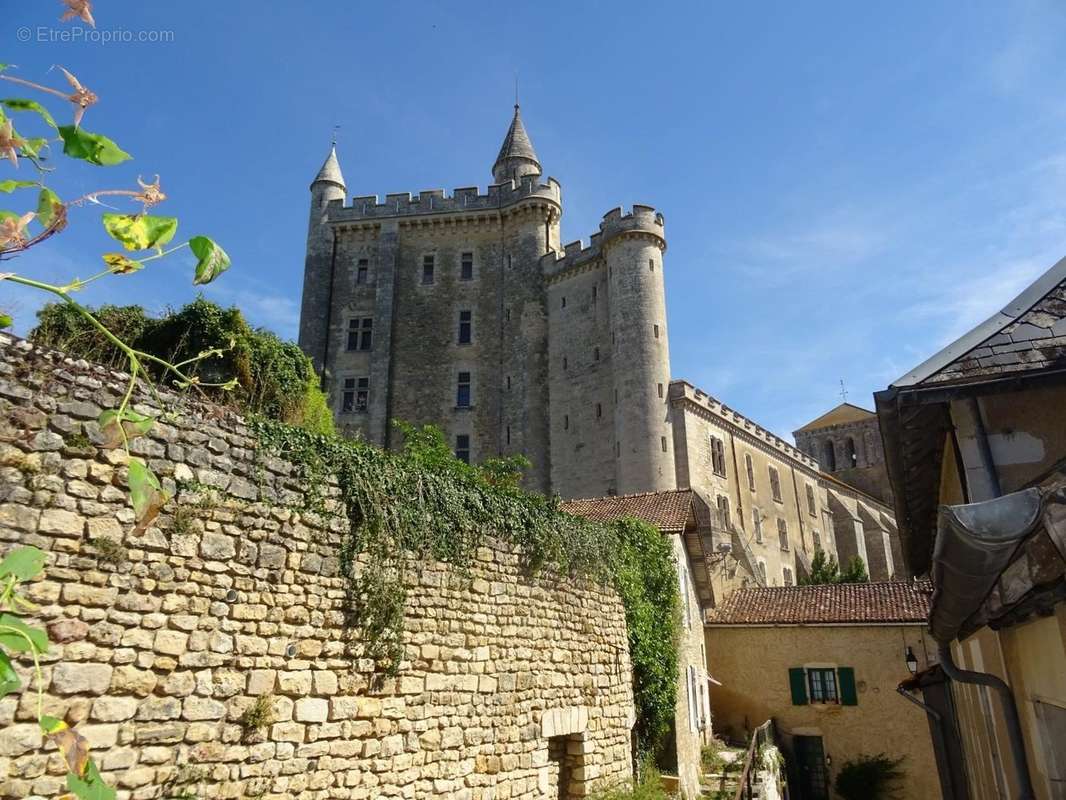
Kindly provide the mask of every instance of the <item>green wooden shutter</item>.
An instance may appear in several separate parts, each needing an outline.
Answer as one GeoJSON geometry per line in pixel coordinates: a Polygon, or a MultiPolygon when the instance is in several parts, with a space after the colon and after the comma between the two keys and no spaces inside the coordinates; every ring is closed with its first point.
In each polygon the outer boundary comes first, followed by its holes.
{"type": "Polygon", "coordinates": [[[805,670],[802,668],[789,668],[789,678],[793,705],[806,705],[808,701],[805,670]]]}
{"type": "Polygon", "coordinates": [[[857,706],[857,696],[854,673],[854,669],[849,667],[838,667],[838,675],[840,690],[841,704],[847,706],[857,706]]]}

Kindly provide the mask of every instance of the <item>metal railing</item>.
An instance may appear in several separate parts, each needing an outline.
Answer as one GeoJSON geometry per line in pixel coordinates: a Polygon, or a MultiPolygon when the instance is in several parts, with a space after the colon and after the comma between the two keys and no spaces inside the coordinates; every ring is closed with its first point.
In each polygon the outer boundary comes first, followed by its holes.
{"type": "Polygon", "coordinates": [[[775,727],[772,717],[754,730],[747,749],[734,800],[753,800],[758,779],[759,766],[756,762],[763,747],[769,745],[775,745],[775,727]]]}

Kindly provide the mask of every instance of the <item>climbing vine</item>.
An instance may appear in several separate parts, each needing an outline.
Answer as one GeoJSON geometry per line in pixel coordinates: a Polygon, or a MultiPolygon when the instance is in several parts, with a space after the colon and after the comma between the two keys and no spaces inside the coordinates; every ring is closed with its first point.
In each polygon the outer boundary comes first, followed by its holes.
{"type": "Polygon", "coordinates": [[[439,431],[431,426],[416,428],[399,424],[406,442],[403,452],[384,451],[362,442],[319,434],[259,417],[251,423],[260,451],[294,463],[305,491],[299,509],[326,517],[341,516],[347,522],[340,552],[341,569],[348,581],[347,618],[360,643],[362,657],[371,659],[387,674],[396,674],[402,661],[406,577],[429,558],[462,567],[470,564],[478,547],[491,535],[515,544],[527,570],[549,569],[561,575],[612,585],[621,596],[625,609],[638,715],[638,746],[643,753],[655,754],[673,719],[677,687],[678,596],[675,564],[670,543],[648,524],[630,518],[613,524],[596,523],[563,513],[557,499],[523,492],[514,480],[500,480],[500,474],[514,474],[515,461],[478,467],[465,464],[451,455],[439,431]],[[339,489],[339,507],[326,495],[333,484],[339,489]]]}

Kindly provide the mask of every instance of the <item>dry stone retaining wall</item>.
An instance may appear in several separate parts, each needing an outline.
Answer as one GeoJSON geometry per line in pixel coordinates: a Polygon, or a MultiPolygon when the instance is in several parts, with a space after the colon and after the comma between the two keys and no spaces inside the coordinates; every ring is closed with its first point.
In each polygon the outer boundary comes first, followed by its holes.
{"type": "MultiPolygon", "coordinates": [[[[98,413],[116,403],[124,378],[0,334],[0,545],[33,544],[51,552],[46,578],[28,588],[55,642],[44,669],[45,713],[68,718],[89,738],[101,768],[123,798],[535,798],[583,795],[592,784],[629,776],[633,696],[623,608],[615,593],[590,583],[524,575],[515,553],[501,541],[482,549],[468,572],[430,562],[408,589],[405,661],[398,677],[376,682],[352,653],[343,619],[344,578],[338,574],[337,530],[289,509],[301,490],[285,461],[254,457],[254,444],[241,420],[215,407],[165,398],[177,416],[134,444],[176,498],[148,531],[136,534],[125,485],[124,454],[96,449],[98,413]],[[239,720],[263,696],[274,718],[263,730],[247,731],[239,720]]],[[[41,748],[32,691],[0,700],[0,798],[61,794],[64,769],[54,748],[41,748]]]]}

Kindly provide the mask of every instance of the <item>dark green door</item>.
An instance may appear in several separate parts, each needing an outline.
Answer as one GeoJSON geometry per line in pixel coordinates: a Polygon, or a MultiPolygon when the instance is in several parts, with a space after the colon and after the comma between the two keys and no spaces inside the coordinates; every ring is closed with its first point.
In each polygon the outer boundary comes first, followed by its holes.
{"type": "Polygon", "coordinates": [[[828,778],[825,766],[825,759],[822,738],[818,736],[796,736],[794,740],[794,748],[799,776],[800,786],[800,795],[802,800],[828,800],[829,796],[828,787],[828,778]]]}

